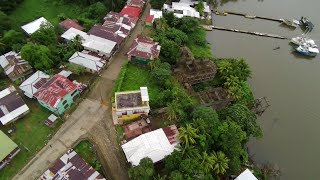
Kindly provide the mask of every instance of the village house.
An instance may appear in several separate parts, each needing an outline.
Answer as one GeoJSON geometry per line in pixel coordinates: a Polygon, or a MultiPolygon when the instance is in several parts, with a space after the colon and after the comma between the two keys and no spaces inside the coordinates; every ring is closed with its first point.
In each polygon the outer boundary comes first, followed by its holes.
{"type": "Polygon", "coordinates": [[[72,63],[79,65],[84,67],[88,72],[95,73],[99,74],[107,64],[107,60],[102,57],[96,54],[85,50],[81,52],[76,52],[69,58],[69,62],[72,63]]]}
{"type": "Polygon", "coordinates": [[[150,120],[148,119],[142,118],[139,120],[131,122],[128,124],[123,125],[122,127],[124,131],[124,135],[127,141],[131,140],[136,137],[140,135],[151,131],[150,120]]]}
{"type": "Polygon", "coordinates": [[[120,25],[104,26],[98,25],[94,25],[90,30],[88,33],[90,35],[95,35],[95,36],[103,38],[117,43],[117,49],[123,43],[125,39],[128,35],[129,34],[129,30],[126,29],[120,25]]]}
{"type": "Polygon", "coordinates": [[[76,180],[106,180],[101,174],[92,167],[73,150],[68,150],[65,154],[56,161],[54,165],[47,170],[41,175],[39,179],[44,180],[76,180]]]}
{"type": "Polygon", "coordinates": [[[137,20],[138,19],[132,18],[131,18],[127,15],[120,14],[120,13],[110,11],[104,18],[104,22],[102,26],[109,27],[115,25],[119,25],[124,28],[130,31],[131,31],[132,28],[135,27],[137,20]]]}
{"type": "Polygon", "coordinates": [[[144,0],[128,0],[126,4],[129,6],[134,7],[136,7],[142,9],[144,8],[145,2],[144,0]]]}
{"type": "Polygon", "coordinates": [[[154,21],[155,20],[153,15],[148,15],[145,20],[145,25],[148,26],[152,26],[154,21]]]}
{"type": "Polygon", "coordinates": [[[73,28],[77,29],[81,31],[82,31],[85,29],[81,26],[80,26],[77,20],[65,19],[65,20],[59,23],[60,27],[65,31],[66,31],[72,27],[73,28]]]}
{"type": "Polygon", "coordinates": [[[33,70],[32,69],[31,65],[26,61],[21,58],[20,54],[12,51],[9,52],[1,56],[0,57],[0,64],[3,69],[5,74],[13,81],[20,80],[24,80],[27,75],[32,73],[33,70]]]}
{"type": "Polygon", "coordinates": [[[4,168],[6,165],[10,163],[10,162],[20,151],[19,147],[6,135],[1,131],[0,132],[0,166],[0,170],[4,168]]]}
{"type": "MultiPolygon", "coordinates": [[[[191,17],[200,18],[200,13],[194,8],[198,3],[198,1],[186,0],[180,0],[180,2],[172,2],[171,5],[165,4],[163,5],[163,9],[164,11],[173,12],[176,17],[181,18],[187,16],[191,17]]],[[[203,13],[204,11],[204,15],[208,15],[211,13],[210,8],[205,1],[204,3],[203,1],[204,8],[203,13]]]]}
{"type": "Polygon", "coordinates": [[[140,160],[144,158],[148,157],[152,159],[153,163],[156,163],[162,160],[167,156],[171,154],[174,150],[178,150],[177,146],[179,143],[178,136],[179,132],[176,126],[173,125],[168,127],[155,130],[141,135],[126,143],[121,146],[124,153],[128,162],[135,166],[139,165],[140,160]]]}
{"type": "Polygon", "coordinates": [[[33,98],[33,94],[37,92],[39,88],[41,88],[43,84],[44,84],[49,80],[50,76],[41,71],[38,71],[36,72],[22,83],[19,87],[24,93],[27,97],[32,98],[33,98]]]}
{"type": "Polygon", "coordinates": [[[29,109],[28,107],[23,100],[19,95],[19,94],[14,87],[15,86],[9,86],[9,87],[5,89],[0,92],[0,121],[2,125],[6,125],[13,122],[29,113],[29,109]]]}
{"type": "Polygon", "coordinates": [[[33,34],[35,32],[40,29],[42,23],[43,24],[52,24],[43,17],[41,17],[23,26],[20,27],[29,35],[33,34]]]}
{"type": "Polygon", "coordinates": [[[258,180],[249,169],[247,169],[241,173],[235,180],[258,180]]]}
{"type": "Polygon", "coordinates": [[[61,37],[68,41],[72,41],[78,34],[81,38],[83,43],[84,42],[89,38],[89,35],[87,33],[72,27],[70,28],[61,35],[61,37]]]}
{"type": "Polygon", "coordinates": [[[153,59],[158,57],[160,53],[160,49],[161,47],[158,42],[154,42],[152,38],[146,37],[148,36],[139,35],[133,42],[130,48],[128,54],[127,52],[129,61],[145,65],[149,63],[153,59]]]}
{"type": "Polygon", "coordinates": [[[46,108],[52,112],[58,115],[62,115],[72,104],[74,101],[74,99],[79,93],[77,86],[68,79],[62,75],[58,74],[56,74],[37,91],[34,95],[42,106],[46,108]]]}
{"type": "Polygon", "coordinates": [[[115,112],[117,117],[120,121],[131,120],[135,119],[142,115],[146,115],[147,116],[150,110],[149,102],[149,98],[148,91],[147,87],[140,87],[140,90],[134,91],[120,92],[116,92],[115,95],[115,112]]]}
{"type": "Polygon", "coordinates": [[[129,17],[138,18],[140,17],[142,10],[140,8],[126,5],[120,12],[120,14],[124,15],[128,15],[129,17]]]}

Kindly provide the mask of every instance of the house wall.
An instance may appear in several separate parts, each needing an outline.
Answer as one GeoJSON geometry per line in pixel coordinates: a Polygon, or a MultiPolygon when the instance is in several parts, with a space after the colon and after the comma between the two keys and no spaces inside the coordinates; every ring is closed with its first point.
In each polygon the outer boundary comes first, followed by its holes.
{"type": "Polygon", "coordinates": [[[121,110],[117,109],[116,112],[118,119],[125,121],[127,121],[135,119],[141,116],[142,115],[146,115],[147,117],[150,110],[150,108],[142,108],[140,109],[134,109],[130,110],[132,109],[121,110]]]}
{"type": "Polygon", "coordinates": [[[73,91],[63,98],[62,98],[56,108],[52,107],[48,105],[44,102],[38,99],[38,102],[44,107],[50,111],[58,115],[62,115],[68,108],[70,108],[74,101],[74,99],[78,94],[79,96],[79,91],[77,90],[75,90],[73,91]]]}
{"type": "Polygon", "coordinates": [[[132,62],[144,65],[147,65],[150,61],[150,59],[147,59],[133,56],[132,58],[131,56],[131,60],[132,62]]]}
{"type": "Polygon", "coordinates": [[[2,160],[0,162],[0,170],[6,166],[20,151],[19,147],[16,147],[13,151],[2,160]]]}

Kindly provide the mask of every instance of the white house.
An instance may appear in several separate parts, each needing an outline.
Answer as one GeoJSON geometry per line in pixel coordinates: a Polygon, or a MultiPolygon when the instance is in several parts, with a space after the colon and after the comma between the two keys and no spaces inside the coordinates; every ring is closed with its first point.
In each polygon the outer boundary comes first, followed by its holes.
{"type": "Polygon", "coordinates": [[[19,95],[19,94],[13,86],[10,86],[0,92],[0,121],[2,125],[5,125],[18,119],[25,115],[29,112],[29,108],[28,107],[23,100],[19,95]]]}
{"type": "Polygon", "coordinates": [[[97,73],[99,73],[107,63],[107,61],[101,57],[91,55],[86,51],[82,51],[84,52],[76,52],[69,58],[69,62],[72,63],[80,65],[84,67],[85,67],[88,72],[97,73]]]}
{"type": "Polygon", "coordinates": [[[19,87],[24,93],[27,97],[32,98],[33,98],[33,94],[36,93],[39,88],[49,80],[50,76],[41,71],[38,71],[36,72],[22,83],[19,87]]]}
{"type": "MultiPolygon", "coordinates": [[[[194,7],[197,3],[198,5],[198,1],[184,0],[179,1],[181,2],[172,2],[172,5],[164,4],[163,7],[164,10],[169,12],[173,12],[176,17],[181,18],[185,16],[200,18],[200,14],[194,7]]],[[[203,1],[204,9],[204,13],[210,13],[210,8],[205,1],[204,3],[203,1]]]]}
{"type": "Polygon", "coordinates": [[[258,180],[252,173],[249,169],[247,169],[241,173],[235,180],[258,180]]]}
{"type": "Polygon", "coordinates": [[[154,19],[158,19],[162,18],[163,14],[164,13],[160,10],[154,9],[150,9],[150,10],[149,14],[154,16],[154,19]]]}
{"type": "Polygon", "coordinates": [[[34,33],[35,32],[40,29],[40,25],[46,23],[52,24],[43,17],[41,17],[37,19],[25,25],[21,26],[21,27],[26,33],[30,35],[34,33]]]}
{"type": "Polygon", "coordinates": [[[176,147],[179,143],[178,136],[179,133],[176,126],[172,124],[172,126],[165,128],[155,130],[141,135],[130,141],[126,143],[121,146],[124,152],[128,162],[131,162],[135,166],[139,165],[140,160],[146,157],[151,158],[154,163],[158,162],[165,158],[165,156],[170,155],[175,149],[178,150],[176,147]]]}
{"type": "Polygon", "coordinates": [[[76,29],[72,27],[70,28],[60,36],[65,39],[70,41],[74,39],[74,37],[77,37],[75,36],[80,35],[82,38],[84,42],[88,37],[89,37],[86,32],[84,32],[80,30],[76,29]]]}

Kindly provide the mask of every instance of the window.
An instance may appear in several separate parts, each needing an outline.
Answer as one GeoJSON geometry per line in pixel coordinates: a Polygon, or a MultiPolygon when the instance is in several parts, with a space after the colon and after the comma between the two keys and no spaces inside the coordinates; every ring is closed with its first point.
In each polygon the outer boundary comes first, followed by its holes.
{"type": "Polygon", "coordinates": [[[74,96],[77,92],[77,91],[78,90],[74,91],[71,95],[73,98],[74,96]]]}
{"type": "Polygon", "coordinates": [[[64,106],[67,102],[67,100],[64,100],[62,103],[64,106]]]}

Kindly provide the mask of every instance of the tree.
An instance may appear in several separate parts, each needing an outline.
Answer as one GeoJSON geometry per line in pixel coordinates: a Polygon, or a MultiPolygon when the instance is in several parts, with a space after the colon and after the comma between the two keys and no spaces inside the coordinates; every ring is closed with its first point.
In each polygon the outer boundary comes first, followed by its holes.
{"type": "Polygon", "coordinates": [[[203,168],[206,173],[209,173],[212,169],[213,171],[213,168],[215,161],[214,157],[210,155],[205,151],[204,151],[200,157],[200,162],[201,162],[200,164],[203,168]]]}
{"type": "Polygon", "coordinates": [[[138,166],[132,167],[128,170],[129,178],[133,180],[151,180],[155,172],[153,162],[150,158],[147,157],[140,160],[140,162],[138,166]]]}
{"type": "Polygon", "coordinates": [[[185,16],[185,17],[180,18],[179,21],[178,25],[174,27],[182,31],[187,34],[189,34],[195,32],[199,29],[199,21],[196,19],[192,17],[185,16]]]}
{"type": "Polygon", "coordinates": [[[10,19],[4,12],[0,11],[0,35],[2,35],[2,33],[6,30],[12,29],[11,28],[11,21],[10,19]]]}
{"type": "Polygon", "coordinates": [[[41,45],[37,45],[32,43],[27,43],[27,44],[23,46],[21,50],[21,54],[22,58],[29,62],[35,69],[40,70],[46,70],[52,68],[53,62],[51,57],[51,53],[49,49],[45,46],[41,45]]]}
{"type": "Polygon", "coordinates": [[[198,3],[199,4],[196,4],[195,8],[200,14],[202,17],[204,14],[204,8],[205,8],[202,0],[199,0],[198,3]]]}
{"type": "Polygon", "coordinates": [[[151,72],[151,76],[160,87],[164,85],[166,81],[166,80],[170,79],[171,75],[171,71],[170,66],[168,63],[160,63],[159,65],[154,68],[151,72]]]}
{"type": "Polygon", "coordinates": [[[225,119],[229,117],[229,118],[235,122],[240,126],[242,130],[246,132],[247,136],[262,137],[262,132],[261,128],[258,124],[256,115],[247,108],[248,107],[242,104],[233,104],[232,106],[228,107],[221,111],[221,117],[225,119]]]}
{"type": "Polygon", "coordinates": [[[226,80],[229,77],[233,76],[238,78],[240,82],[241,81],[246,81],[250,76],[251,78],[251,71],[248,64],[242,59],[241,60],[233,59],[222,59],[224,60],[219,60],[217,63],[218,68],[218,72],[221,78],[226,80]]]}
{"type": "Polygon", "coordinates": [[[44,23],[40,25],[40,29],[32,34],[31,37],[32,41],[39,44],[47,46],[52,45],[56,45],[58,40],[58,38],[55,32],[55,28],[49,23],[44,23]]]}
{"type": "Polygon", "coordinates": [[[196,143],[196,139],[199,138],[199,135],[197,134],[198,130],[199,129],[193,128],[191,124],[188,124],[184,127],[180,127],[179,130],[179,136],[178,136],[181,141],[182,145],[184,145],[185,148],[196,143]]]}
{"type": "Polygon", "coordinates": [[[4,12],[8,14],[9,14],[22,2],[24,1],[22,0],[0,0],[0,9],[4,12]]]}
{"type": "Polygon", "coordinates": [[[75,50],[79,51],[83,50],[83,48],[82,43],[84,39],[78,34],[73,38],[72,42],[72,46],[73,45],[75,50]]]}
{"type": "Polygon", "coordinates": [[[165,0],[151,0],[150,3],[152,8],[155,9],[162,9],[163,5],[165,2],[165,0]]]}
{"type": "Polygon", "coordinates": [[[213,170],[216,175],[221,175],[225,174],[227,169],[229,168],[228,165],[229,160],[225,155],[223,152],[219,151],[220,152],[213,152],[211,156],[213,160],[213,170]]]}
{"type": "Polygon", "coordinates": [[[154,38],[155,38],[155,40],[161,43],[162,43],[167,40],[170,40],[174,42],[178,45],[181,46],[186,44],[188,40],[188,36],[183,32],[180,30],[174,28],[170,28],[164,31],[158,31],[160,32],[156,34],[154,38]]]}
{"type": "Polygon", "coordinates": [[[2,42],[8,46],[9,47],[13,48],[14,45],[19,44],[23,44],[25,40],[23,35],[22,32],[18,32],[14,30],[11,30],[7,31],[4,35],[2,39],[2,42]]]}
{"type": "Polygon", "coordinates": [[[165,18],[161,18],[157,20],[156,21],[156,29],[160,31],[166,31],[169,27],[168,23],[167,25],[167,20],[165,18]]]}
{"type": "Polygon", "coordinates": [[[160,58],[162,62],[166,62],[172,65],[176,64],[177,60],[180,55],[180,50],[178,45],[174,42],[169,40],[165,40],[161,45],[160,58]]]}
{"type": "Polygon", "coordinates": [[[71,63],[67,65],[68,70],[72,72],[77,75],[81,75],[82,74],[87,70],[84,69],[86,68],[82,66],[77,64],[75,64],[71,63]]]}
{"type": "Polygon", "coordinates": [[[102,3],[101,2],[97,2],[89,6],[88,10],[85,14],[85,18],[86,17],[90,19],[101,19],[105,14],[107,10],[106,6],[102,3]]]}
{"type": "Polygon", "coordinates": [[[167,117],[169,121],[173,122],[177,122],[184,113],[183,114],[183,110],[180,104],[181,103],[179,103],[175,100],[167,104],[166,111],[166,113],[165,111],[167,117]]]}

